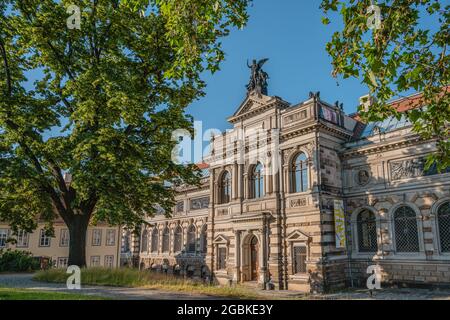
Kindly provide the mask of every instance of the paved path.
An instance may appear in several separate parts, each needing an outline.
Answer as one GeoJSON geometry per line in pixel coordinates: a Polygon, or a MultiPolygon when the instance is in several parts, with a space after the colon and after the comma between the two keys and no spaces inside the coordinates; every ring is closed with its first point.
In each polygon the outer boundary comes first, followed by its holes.
{"type": "MultiPolygon", "coordinates": [[[[212,296],[195,294],[172,292],[150,289],[109,287],[105,286],[82,286],[82,290],[68,290],[64,284],[49,283],[37,282],[32,280],[33,274],[0,274],[0,287],[22,288],[39,290],[44,291],[51,291],[87,294],[88,295],[94,295],[123,300],[217,300],[222,298],[212,296]]],[[[450,290],[438,290],[416,289],[405,288],[399,289],[386,289],[375,291],[370,297],[368,290],[348,290],[341,292],[331,294],[307,296],[303,293],[291,291],[264,291],[254,288],[249,288],[249,290],[254,290],[268,299],[312,299],[341,300],[450,300],[450,290]]]]}
{"type": "Polygon", "coordinates": [[[95,295],[110,298],[124,300],[212,300],[212,299],[216,300],[219,298],[211,296],[185,293],[171,292],[167,292],[159,290],[132,288],[125,288],[101,286],[82,286],[81,290],[68,290],[64,284],[38,282],[32,280],[33,274],[0,274],[0,287],[23,288],[44,291],[51,291],[75,293],[90,295],[95,295]]]}

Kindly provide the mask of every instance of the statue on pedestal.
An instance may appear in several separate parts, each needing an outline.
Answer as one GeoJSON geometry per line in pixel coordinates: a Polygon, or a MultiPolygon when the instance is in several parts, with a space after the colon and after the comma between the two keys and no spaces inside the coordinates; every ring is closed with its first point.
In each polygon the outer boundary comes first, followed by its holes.
{"type": "Polygon", "coordinates": [[[257,60],[253,60],[252,65],[249,65],[247,60],[247,65],[250,70],[251,68],[251,76],[249,84],[247,86],[248,93],[255,92],[258,94],[262,94],[267,95],[268,93],[268,85],[267,81],[269,78],[268,74],[262,70],[262,66],[270,59],[265,58],[257,62],[257,60]]]}

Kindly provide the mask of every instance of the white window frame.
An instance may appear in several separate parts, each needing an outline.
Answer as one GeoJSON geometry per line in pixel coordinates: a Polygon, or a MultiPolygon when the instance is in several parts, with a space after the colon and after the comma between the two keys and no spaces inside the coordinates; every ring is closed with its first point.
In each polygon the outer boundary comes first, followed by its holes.
{"type": "Polygon", "coordinates": [[[23,230],[19,230],[17,234],[17,239],[16,247],[19,248],[28,248],[29,246],[29,233],[23,230]]]}
{"type": "Polygon", "coordinates": [[[116,238],[116,230],[114,229],[107,229],[106,234],[106,246],[115,246],[116,238]]]}
{"type": "Polygon", "coordinates": [[[68,257],[58,257],[57,263],[58,261],[57,267],[60,268],[67,268],[68,266],[68,257]],[[62,264],[61,261],[65,261],[64,265],[62,267],[61,264],[62,264]]]}
{"type": "Polygon", "coordinates": [[[93,267],[98,267],[100,266],[101,258],[99,255],[93,255],[95,256],[91,256],[90,259],[90,266],[93,267]],[[98,264],[95,264],[94,266],[94,259],[97,260],[98,258],[98,264]]]}
{"type": "Polygon", "coordinates": [[[69,246],[70,238],[69,231],[66,227],[65,229],[61,229],[60,234],[60,241],[59,246],[62,247],[67,247],[69,246]],[[66,237],[62,236],[66,233],[67,236],[66,237]],[[64,239],[64,243],[63,241],[64,239]]]}
{"type": "Polygon", "coordinates": [[[2,228],[4,229],[0,229],[0,248],[6,248],[8,244],[7,242],[9,234],[9,229],[2,228]],[[3,241],[3,245],[1,244],[3,241]]]}
{"type": "Polygon", "coordinates": [[[45,230],[43,229],[40,230],[39,241],[39,247],[50,247],[51,245],[51,237],[45,235],[45,230]]]}
{"type": "Polygon", "coordinates": [[[101,246],[102,240],[102,230],[100,229],[93,229],[92,232],[92,238],[91,245],[94,246],[101,246]],[[98,237],[96,236],[97,234],[98,236],[98,237]]]}
{"type": "Polygon", "coordinates": [[[104,267],[111,268],[115,267],[114,266],[114,255],[105,255],[104,260],[104,267]],[[112,260],[109,263],[108,259],[112,260]]]}

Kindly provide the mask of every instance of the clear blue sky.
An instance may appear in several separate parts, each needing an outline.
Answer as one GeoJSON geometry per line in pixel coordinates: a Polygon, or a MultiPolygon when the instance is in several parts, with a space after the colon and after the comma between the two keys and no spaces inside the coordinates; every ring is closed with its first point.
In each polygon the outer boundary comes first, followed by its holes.
{"type": "MultiPolygon", "coordinates": [[[[225,119],[232,115],[246,96],[246,85],[249,79],[249,71],[246,65],[246,59],[270,58],[263,69],[270,75],[269,86],[269,95],[276,95],[293,104],[308,99],[308,91],[320,91],[323,100],[333,103],[338,100],[344,103],[345,111],[349,113],[355,112],[358,104],[358,98],[367,93],[368,89],[355,79],[339,80],[339,87],[336,80],[331,75],[332,68],[331,60],[325,49],[326,43],[330,40],[333,33],[339,25],[335,23],[331,26],[326,26],[321,23],[322,12],[319,8],[321,0],[255,0],[249,11],[250,19],[246,28],[242,30],[233,30],[231,34],[223,40],[223,47],[226,54],[226,59],[221,66],[221,70],[213,75],[205,74],[204,78],[207,83],[206,96],[195,102],[188,109],[188,113],[194,116],[195,120],[203,120],[203,129],[215,128],[223,130],[231,127],[225,119]]],[[[332,20],[338,21],[340,17],[332,20]]]]}

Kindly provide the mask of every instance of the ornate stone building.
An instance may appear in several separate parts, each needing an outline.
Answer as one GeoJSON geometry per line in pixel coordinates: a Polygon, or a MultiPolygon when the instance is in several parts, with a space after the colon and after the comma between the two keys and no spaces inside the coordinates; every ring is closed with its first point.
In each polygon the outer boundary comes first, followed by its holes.
{"type": "MultiPolygon", "coordinates": [[[[257,282],[264,286],[271,283],[278,289],[320,291],[353,285],[366,285],[368,265],[378,265],[384,283],[450,284],[450,172],[438,173],[433,167],[425,171],[424,158],[435,150],[435,140],[424,141],[414,134],[408,121],[391,118],[379,123],[362,124],[356,115],[346,115],[339,104],[330,104],[322,100],[319,93],[310,93],[308,100],[293,105],[276,96],[267,96],[257,91],[250,91],[242,104],[228,120],[234,129],[212,139],[210,155],[202,167],[205,173],[201,188],[188,187],[178,190],[177,204],[170,219],[160,215],[149,220],[151,227],[145,227],[141,233],[140,256],[141,267],[206,279],[223,284],[234,282],[257,282]],[[337,215],[342,204],[343,214],[341,226],[337,215]]],[[[401,112],[420,96],[416,95],[393,103],[401,112]]]]}

